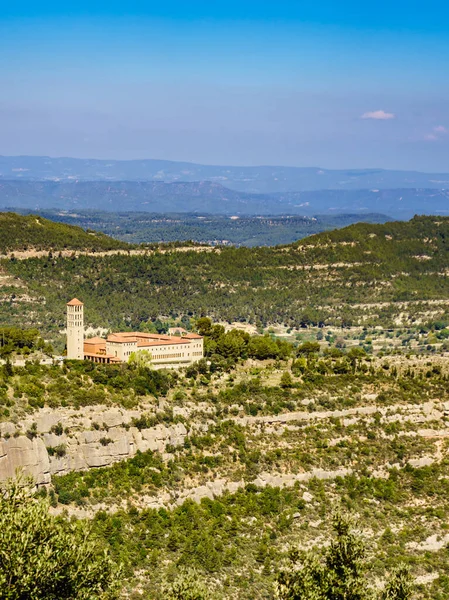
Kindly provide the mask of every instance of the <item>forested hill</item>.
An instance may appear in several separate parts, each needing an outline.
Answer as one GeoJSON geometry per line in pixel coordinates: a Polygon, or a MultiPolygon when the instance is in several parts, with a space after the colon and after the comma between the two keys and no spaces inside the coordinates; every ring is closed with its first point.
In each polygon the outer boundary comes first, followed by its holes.
{"type": "Polygon", "coordinates": [[[0,216],[0,253],[28,250],[78,250],[101,251],[130,248],[128,244],[111,238],[104,234],[89,230],[85,231],[80,227],[54,222],[35,215],[21,215],[11,212],[2,212],[0,216]]]}
{"type": "Polygon", "coordinates": [[[24,298],[45,299],[45,303],[37,302],[29,306],[17,302],[17,287],[0,290],[5,301],[0,304],[0,317],[13,324],[26,322],[29,326],[51,323],[58,332],[63,327],[65,302],[71,297],[80,297],[89,308],[85,315],[91,325],[119,329],[136,329],[159,317],[170,318],[209,316],[217,321],[239,321],[257,324],[282,323],[289,327],[316,325],[336,326],[345,324],[370,325],[390,325],[403,317],[405,302],[407,319],[428,320],[429,316],[449,320],[449,217],[416,217],[407,223],[357,224],[335,231],[318,234],[287,246],[244,248],[220,247],[180,252],[173,249],[145,254],[99,255],[83,255],[74,260],[56,255],[17,261],[2,261],[1,267],[16,285],[23,286],[24,298]]]}
{"type": "Polygon", "coordinates": [[[385,272],[390,270],[392,264],[400,264],[408,269],[417,263],[433,261],[446,261],[449,248],[449,217],[416,216],[409,221],[394,221],[381,224],[359,223],[348,226],[344,228],[315,234],[292,245],[300,250],[311,262],[322,261],[329,263],[349,261],[361,264],[376,264],[382,267],[385,272]]]}
{"type": "Polygon", "coordinates": [[[195,242],[199,244],[249,246],[271,246],[291,243],[310,235],[335,228],[339,228],[362,221],[372,223],[383,223],[392,219],[385,215],[373,213],[367,214],[319,215],[312,217],[294,215],[272,216],[245,216],[241,217],[191,213],[111,212],[90,210],[86,211],[73,211],[51,210],[33,211],[13,209],[20,214],[38,214],[53,221],[79,226],[83,228],[102,232],[117,239],[134,244],[147,243],[195,242]]]}

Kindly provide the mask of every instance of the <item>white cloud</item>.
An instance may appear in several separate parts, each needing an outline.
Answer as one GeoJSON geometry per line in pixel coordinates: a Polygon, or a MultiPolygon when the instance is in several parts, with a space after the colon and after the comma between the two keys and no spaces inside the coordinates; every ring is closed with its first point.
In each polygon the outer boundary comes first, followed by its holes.
{"type": "Polygon", "coordinates": [[[424,136],[424,140],[429,141],[436,141],[440,140],[443,136],[449,134],[449,129],[446,127],[442,125],[438,125],[438,126],[433,127],[432,131],[424,136]]]}
{"type": "Polygon", "coordinates": [[[396,117],[395,113],[390,113],[383,110],[376,110],[378,111],[373,111],[364,113],[361,117],[362,119],[383,120],[388,120],[395,119],[396,117]]]}

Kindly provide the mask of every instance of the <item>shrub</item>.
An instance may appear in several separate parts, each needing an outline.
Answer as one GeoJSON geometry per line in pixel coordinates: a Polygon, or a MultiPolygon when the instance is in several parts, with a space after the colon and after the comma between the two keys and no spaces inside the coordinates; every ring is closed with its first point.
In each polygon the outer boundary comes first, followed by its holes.
{"type": "Polygon", "coordinates": [[[51,517],[48,512],[49,503],[47,498],[33,498],[30,487],[33,482],[29,482],[24,486],[21,480],[17,483],[8,483],[0,489],[0,598],[7,600],[32,599],[59,600],[109,600],[116,597],[115,591],[119,572],[106,553],[91,540],[86,527],[78,522],[70,523],[51,517]]]}
{"type": "MultiPolygon", "coordinates": [[[[319,554],[310,552],[302,556],[296,549],[292,550],[290,558],[292,566],[282,569],[277,577],[275,585],[276,599],[281,600],[369,600],[373,598],[366,575],[367,571],[365,556],[365,549],[360,537],[352,531],[351,522],[347,517],[337,514],[334,518],[333,524],[335,537],[320,559],[319,554]]],[[[404,566],[395,571],[382,592],[377,597],[381,600],[411,600],[412,588],[410,575],[404,566]]]]}
{"type": "Polygon", "coordinates": [[[55,456],[59,458],[60,458],[66,455],[66,447],[63,443],[59,445],[54,447],[47,447],[47,451],[49,455],[50,456],[55,456]]]}
{"type": "Polygon", "coordinates": [[[212,598],[204,584],[202,584],[198,574],[193,569],[184,573],[181,573],[171,585],[167,584],[164,587],[164,600],[211,600],[212,598]]]}

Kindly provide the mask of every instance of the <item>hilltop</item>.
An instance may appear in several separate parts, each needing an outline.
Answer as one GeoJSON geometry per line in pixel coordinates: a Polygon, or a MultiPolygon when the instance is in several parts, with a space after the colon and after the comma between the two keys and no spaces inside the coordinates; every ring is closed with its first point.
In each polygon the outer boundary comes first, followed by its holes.
{"type": "Polygon", "coordinates": [[[119,249],[125,249],[129,247],[126,243],[113,239],[102,233],[90,230],[85,231],[81,227],[54,222],[36,215],[19,215],[12,212],[0,213],[0,253],[28,250],[74,250],[105,251],[119,249]]]}

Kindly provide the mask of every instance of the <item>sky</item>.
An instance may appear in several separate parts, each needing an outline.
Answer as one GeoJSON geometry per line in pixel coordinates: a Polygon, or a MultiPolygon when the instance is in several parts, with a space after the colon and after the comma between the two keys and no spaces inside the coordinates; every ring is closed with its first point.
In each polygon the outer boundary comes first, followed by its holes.
{"type": "Polygon", "coordinates": [[[13,2],[0,1],[0,155],[38,155],[125,159],[155,158],[211,164],[317,166],[328,168],[383,168],[449,172],[449,3],[445,0],[379,0],[375,2],[356,0],[298,0],[158,1],[112,0],[108,2],[25,0],[13,2]]]}

